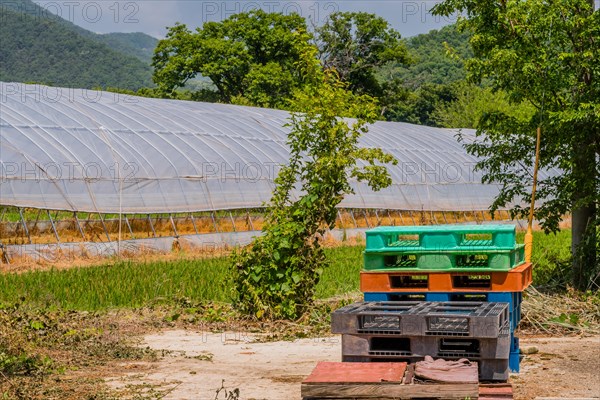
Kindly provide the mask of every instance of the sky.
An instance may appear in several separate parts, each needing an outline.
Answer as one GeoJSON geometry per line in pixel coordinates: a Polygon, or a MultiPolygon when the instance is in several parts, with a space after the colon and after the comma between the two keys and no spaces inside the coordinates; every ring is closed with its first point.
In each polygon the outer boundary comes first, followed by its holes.
{"type": "Polygon", "coordinates": [[[439,1],[377,0],[345,0],[341,1],[319,0],[284,1],[272,0],[218,0],[214,1],[194,0],[139,0],[135,1],[99,0],[33,0],[37,3],[52,12],[84,28],[97,33],[120,32],[143,32],[158,38],[164,38],[168,26],[173,26],[176,22],[185,23],[191,28],[200,26],[207,21],[219,21],[237,13],[258,8],[268,11],[287,13],[296,12],[310,19],[309,23],[322,24],[329,13],[336,11],[363,11],[373,13],[383,17],[404,37],[409,37],[435,29],[454,22],[454,18],[433,17],[428,11],[439,1]]]}

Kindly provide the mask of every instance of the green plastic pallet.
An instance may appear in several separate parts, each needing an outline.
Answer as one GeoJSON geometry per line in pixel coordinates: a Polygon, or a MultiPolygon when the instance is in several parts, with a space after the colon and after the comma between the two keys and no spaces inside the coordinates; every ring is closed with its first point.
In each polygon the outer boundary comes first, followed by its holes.
{"type": "Polygon", "coordinates": [[[364,252],[364,270],[424,270],[433,271],[438,270],[469,271],[479,270],[486,271],[506,271],[524,263],[524,245],[518,245],[510,250],[479,250],[469,251],[458,249],[443,252],[426,250],[412,251],[364,252]]]}
{"type": "Polygon", "coordinates": [[[379,227],[366,232],[366,252],[377,251],[404,250],[412,251],[417,250],[475,250],[479,249],[486,250],[510,250],[515,248],[516,242],[516,225],[485,224],[487,225],[446,225],[424,226],[395,226],[379,227]]]}

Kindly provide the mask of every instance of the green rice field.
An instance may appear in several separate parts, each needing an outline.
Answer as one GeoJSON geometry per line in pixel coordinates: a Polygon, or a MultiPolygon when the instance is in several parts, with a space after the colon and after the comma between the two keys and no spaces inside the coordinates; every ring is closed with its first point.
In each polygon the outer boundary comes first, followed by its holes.
{"type": "MultiPolygon", "coordinates": [[[[229,302],[231,297],[231,285],[228,279],[228,259],[224,257],[191,260],[144,262],[115,262],[104,265],[63,270],[35,271],[20,273],[6,273],[0,275],[0,304],[11,304],[23,298],[26,302],[44,307],[94,311],[112,308],[134,308],[160,303],[168,303],[185,297],[193,301],[210,301],[229,302]]],[[[326,269],[317,288],[317,298],[326,298],[358,291],[359,273],[362,263],[363,246],[341,247],[326,249],[332,265],[326,269]]],[[[556,235],[546,235],[542,232],[535,232],[533,259],[535,265],[534,274],[534,284],[541,285],[552,283],[568,264],[570,245],[570,231],[563,231],[556,235]]],[[[519,242],[523,242],[523,235],[519,234],[519,242]]]]}

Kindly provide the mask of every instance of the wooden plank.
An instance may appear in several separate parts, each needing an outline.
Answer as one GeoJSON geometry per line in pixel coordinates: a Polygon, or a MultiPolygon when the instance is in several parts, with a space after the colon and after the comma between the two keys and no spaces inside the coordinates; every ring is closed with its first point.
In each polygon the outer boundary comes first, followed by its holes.
{"type": "Polygon", "coordinates": [[[513,391],[512,384],[508,383],[502,383],[498,384],[480,384],[479,391],[479,398],[482,400],[508,400],[513,399],[513,391]]]}
{"type": "Polygon", "coordinates": [[[351,362],[319,362],[312,372],[302,383],[363,383],[394,382],[401,383],[408,363],[402,362],[371,363],[351,362]]]}
{"type": "Polygon", "coordinates": [[[414,380],[414,364],[409,364],[407,367],[405,375],[404,382],[406,384],[412,384],[414,380]]]}
{"type": "Polygon", "coordinates": [[[479,398],[479,400],[509,400],[514,398],[511,395],[510,397],[504,396],[485,395],[480,395],[479,398]]]}
{"type": "Polygon", "coordinates": [[[346,398],[363,399],[415,399],[424,398],[447,399],[477,399],[479,395],[479,388],[478,384],[414,384],[408,385],[404,384],[381,382],[382,383],[360,384],[341,384],[325,383],[321,384],[315,383],[302,383],[301,388],[302,398],[342,399],[346,398]]]}

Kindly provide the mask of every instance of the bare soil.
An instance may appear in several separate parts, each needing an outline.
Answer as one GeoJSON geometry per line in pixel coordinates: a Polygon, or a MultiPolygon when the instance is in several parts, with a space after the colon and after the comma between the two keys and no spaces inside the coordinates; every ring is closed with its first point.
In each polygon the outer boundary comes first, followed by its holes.
{"type": "MultiPolygon", "coordinates": [[[[312,370],[318,361],[339,361],[341,352],[339,336],[261,343],[260,336],[239,332],[211,333],[187,330],[166,330],[144,336],[143,345],[160,351],[163,356],[156,362],[114,364],[114,373],[106,381],[111,388],[121,391],[129,387],[147,386],[151,390],[160,390],[164,399],[192,400],[215,399],[217,390],[224,385],[227,390],[240,389],[240,399],[262,399],[277,400],[300,399],[300,383],[312,370]]],[[[521,339],[521,348],[538,352],[525,356],[521,364],[521,373],[511,375],[516,399],[533,399],[537,397],[600,398],[600,336],[590,337],[525,337],[521,339]]],[[[218,398],[226,398],[222,390],[218,398]]]]}

